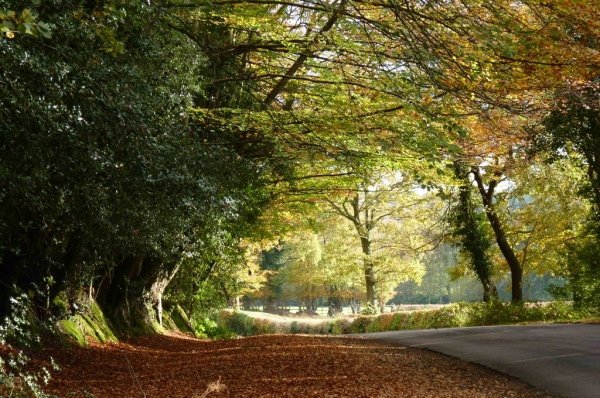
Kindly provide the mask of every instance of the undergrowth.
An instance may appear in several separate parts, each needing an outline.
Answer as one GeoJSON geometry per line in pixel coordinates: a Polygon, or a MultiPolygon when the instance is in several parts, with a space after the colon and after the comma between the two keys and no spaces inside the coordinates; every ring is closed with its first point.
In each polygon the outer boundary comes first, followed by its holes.
{"type": "MultiPolygon", "coordinates": [[[[40,344],[39,330],[48,325],[40,325],[32,312],[32,307],[27,295],[23,294],[16,297],[11,298],[11,316],[4,319],[0,325],[0,397],[23,398],[45,398],[49,396],[42,391],[42,387],[50,381],[50,372],[44,367],[37,371],[30,370],[30,359],[24,351],[40,344]]],[[[57,368],[50,357],[53,368],[57,368]]]]}
{"type": "Polygon", "coordinates": [[[332,335],[402,330],[513,324],[529,322],[569,322],[596,315],[597,311],[574,309],[571,303],[559,301],[548,303],[505,303],[496,301],[489,303],[458,303],[437,309],[390,313],[378,315],[362,315],[355,318],[341,318],[324,320],[320,323],[305,323],[301,321],[279,322],[252,317],[240,312],[222,311],[215,323],[220,331],[220,336],[208,336],[212,337],[229,337],[233,335],[248,336],[266,334],[334,334],[332,335]]]}

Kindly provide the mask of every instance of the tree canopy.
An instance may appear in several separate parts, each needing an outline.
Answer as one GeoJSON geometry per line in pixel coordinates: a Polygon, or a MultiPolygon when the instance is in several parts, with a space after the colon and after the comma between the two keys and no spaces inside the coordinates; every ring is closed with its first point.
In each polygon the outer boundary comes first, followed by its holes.
{"type": "MultiPolygon", "coordinates": [[[[522,273],[539,272],[578,278],[561,258],[576,258],[588,280],[595,280],[592,256],[577,256],[585,250],[571,241],[596,239],[585,225],[599,226],[589,210],[599,208],[598,130],[599,12],[594,1],[538,0],[390,1],[236,1],[168,0],[146,1],[3,1],[0,11],[0,272],[0,315],[8,315],[11,294],[29,291],[41,315],[57,312],[56,298],[67,296],[69,303],[96,298],[112,317],[124,325],[161,321],[162,297],[191,311],[216,303],[226,305],[276,279],[258,265],[269,250],[279,250],[285,266],[276,277],[306,291],[296,294],[308,303],[313,288],[334,301],[342,297],[385,303],[403,279],[418,280],[425,271],[423,261],[449,235],[447,214],[454,214],[455,237],[469,254],[481,282],[493,297],[494,279],[511,272],[513,301],[522,300],[522,273]],[[352,289],[364,282],[364,295],[352,289]],[[348,242],[353,234],[360,250],[348,242]]],[[[577,295],[589,295],[582,284],[577,295]]]]}

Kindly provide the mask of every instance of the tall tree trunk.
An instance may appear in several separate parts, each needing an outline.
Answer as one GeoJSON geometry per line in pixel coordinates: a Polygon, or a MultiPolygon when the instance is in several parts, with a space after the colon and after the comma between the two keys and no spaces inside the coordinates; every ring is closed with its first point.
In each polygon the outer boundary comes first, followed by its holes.
{"type": "Polygon", "coordinates": [[[486,215],[494,232],[498,246],[509,267],[511,274],[511,297],[513,302],[518,302],[522,301],[522,278],[523,270],[519,260],[508,241],[500,220],[495,211],[495,207],[493,201],[494,190],[497,184],[497,181],[492,181],[486,190],[478,167],[474,167],[472,171],[484,204],[486,215]]]}
{"type": "Polygon", "coordinates": [[[488,255],[487,251],[492,244],[482,228],[480,215],[476,211],[472,196],[472,185],[469,179],[469,170],[464,163],[457,160],[454,164],[455,175],[463,181],[459,194],[459,200],[453,212],[453,221],[455,225],[455,229],[454,234],[458,236],[461,242],[461,250],[469,254],[472,269],[474,270],[483,287],[483,301],[486,302],[499,298],[496,287],[492,280],[492,263],[488,255]]]}
{"type": "MultiPolygon", "coordinates": [[[[377,282],[375,274],[375,268],[371,256],[371,246],[370,231],[374,228],[373,213],[368,207],[362,208],[358,191],[352,198],[339,205],[331,201],[328,201],[332,208],[339,214],[352,222],[354,226],[361,243],[361,247],[364,258],[363,263],[363,269],[365,281],[367,303],[377,310],[377,295],[376,288],[377,282]]],[[[365,196],[367,191],[365,190],[365,196]]]]}
{"type": "Polygon", "coordinates": [[[509,243],[500,221],[493,209],[494,208],[486,205],[486,214],[489,220],[495,235],[497,243],[508,265],[511,272],[511,279],[512,287],[511,285],[512,301],[514,302],[518,302],[522,301],[522,276],[523,272],[521,264],[509,243]]]}
{"type": "Polygon", "coordinates": [[[339,296],[339,290],[337,286],[333,285],[328,287],[328,316],[332,317],[342,313],[342,304],[341,300],[339,296]]]}
{"type": "Polygon", "coordinates": [[[482,282],[483,292],[483,301],[487,303],[491,301],[498,300],[498,292],[496,287],[494,283],[490,280],[486,282],[485,282],[480,278],[481,284],[482,282]]]}
{"type": "Polygon", "coordinates": [[[98,301],[107,316],[118,325],[122,325],[126,327],[130,326],[132,317],[130,303],[132,285],[132,281],[139,276],[144,260],[144,256],[133,256],[124,260],[112,270],[108,278],[103,278],[98,287],[98,301]]]}
{"type": "Polygon", "coordinates": [[[81,288],[80,283],[83,279],[82,275],[81,250],[82,242],[78,232],[76,231],[68,238],[64,238],[68,241],[62,263],[53,269],[52,273],[56,281],[55,285],[51,289],[53,297],[60,292],[66,290],[69,298],[75,300],[81,288]]]}
{"type": "Polygon", "coordinates": [[[360,306],[357,300],[353,298],[352,298],[349,303],[351,310],[352,314],[354,315],[359,313],[360,311],[360,306]]]}
{"type": "Polygon", "coordinates": [[[376,279],[374,270],[374,266],[371,257],[371,244],[370,240],[368,236],[362,236],[361,239],[362,250],[364,257],[364,263],[363,267],[365,280],[367,301],[373,308],[377,308],[376,287],[376,279]]]}

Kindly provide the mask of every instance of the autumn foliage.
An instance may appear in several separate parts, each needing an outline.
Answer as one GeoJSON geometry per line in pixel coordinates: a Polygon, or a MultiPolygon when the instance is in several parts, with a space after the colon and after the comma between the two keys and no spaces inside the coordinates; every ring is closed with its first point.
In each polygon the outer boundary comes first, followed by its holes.
{"type": "Polygon", "coordinates": [[[384,345],[357,339],[280,335],[212,342],[201,341],[178,335],[148,337],[126,343],[99,345],[94,344],[88,348],[57,349],[49,350],[63,369],[52,380],[47,392],[61,396],[77,398],[110,398],[114,397],[185,398],[213,397],[437,397],[546,397],[525,384],[487,369],[437,354],[407,348],[384,345]]]}

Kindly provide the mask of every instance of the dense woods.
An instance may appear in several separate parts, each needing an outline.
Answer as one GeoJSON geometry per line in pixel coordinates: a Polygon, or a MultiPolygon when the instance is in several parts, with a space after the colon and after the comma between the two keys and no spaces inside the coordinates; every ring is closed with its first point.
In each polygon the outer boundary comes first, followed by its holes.
{"type": "Polygon", "coordinates": [[[163,306],[179,304],[192,317],[210,309],[259,300],[264,306],[285,307],[291,301],[311,311],[317,299],[325,300],[333,315],[347,304],[378,312],[397,292],[399,283],[419,283],[433,265],[452,257],[450,273],[479,279],[485,301],[498,299],[501,280],[510,280],[510,300],[522,302],[524,276],[561,278],[553,293],[583,306],[597,306],[600,295],[599,235],[600,221],[600,10],[595,1],[548,0],[389,1],[213,1],[191,0],[105,1],[1,1],[0,11],[0,317],[11,315],[11,298],[27,294],[40,320],[84,311],[95,300],[120,331],[162,322],[163,306]]]}

